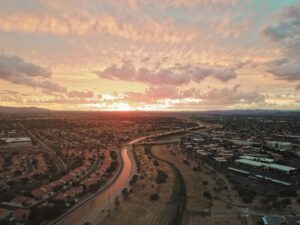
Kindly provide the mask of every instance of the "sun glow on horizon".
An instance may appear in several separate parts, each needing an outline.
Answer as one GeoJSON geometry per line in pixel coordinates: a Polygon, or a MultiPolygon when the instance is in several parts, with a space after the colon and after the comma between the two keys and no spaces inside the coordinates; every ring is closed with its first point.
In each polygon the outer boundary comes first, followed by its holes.
{"type": "Polygon", "coordinates": [[[98,102],[100,103],[90,104],[82,104],[81,107],[83,109],[95,110],[112,111],[137,111],[135,110],[142,111],[151,111],[164,110],[169,109],[170,105],[168,104],[147,104],[133,105],[129,103],[125,102],[120,102],[104,103],[98,102]]]}

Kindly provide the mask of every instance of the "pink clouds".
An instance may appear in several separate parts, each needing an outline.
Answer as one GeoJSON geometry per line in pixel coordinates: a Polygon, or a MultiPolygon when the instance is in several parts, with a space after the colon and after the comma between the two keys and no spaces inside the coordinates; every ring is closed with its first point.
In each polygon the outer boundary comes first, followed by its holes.
{"type": "Polygon", "coordinates": [[[75,90],[73,91],[69,91],[67,94],[68,97],[71,98],[92,98],[94,97],[94,93],[90,91],[79,91],[75,90]]]}
{"type": "Polygon", "coordinates": [[[124,93],[126,101],[130,101],[143,103],[147,104],[152,103],[156,103],[160,100],[165,99],[176,99],[183,98],[184,96],[178,89],[173,86],[161,86],[157,87],[150,87],[146,89],[144,93],[136,92],[128,92],[124,93]]]}
{"type": "Polygon", "coordinates": [[[0,14],[0,30],[4,32],[31,33],[35,33],[50,34],[62,36],[71,35],[106,35],[117,38],[127,39],[133,41],[159,42],[172,43],[180,43],[193,40],[200,36],[200,32],[196,29],[191,27],[185,27],[176,25],[172,20],[155,20],[150,17],[141,17],[138,21],[128,20],[123,20],[107,13],[102,12],[98,15],[89,14],[88,12],[84,13],[80,11],[78,13],[70,12],[59,12],[48,9],[44,14],[38,13],[27,13],[13,12],[0,14]]]}
{"type": "Polygon", "coordinates": [[[0,0],[0,51],[10,52],[18,56],[0,58],[0,90],[17,88],[32,95],[15,97],[6,92],[5,101],[25,102],[32,99],[32,104],[56,105],[58,109],[65,104],[72,105],[104,104],[120,103],[140,106],[162,104],[173,109],[184,108],[192,105],[200,109],[205,106],[216,107],[231,107],[246,106],[258,104],[267,105],[268,101],[272,101],[272,96],[299,92],[300,69],[299,42],[299,4],[290,5],[286,3],[276,4],[271,1],[209,0],[100,0],[77,0],[73,1],[59,0],[0,0]],[[104,93],[101,98],[98,93],[104,93]]]}
{"type": "Polygon", "coordinates": [[[267,71],[273,75],[280,80],[284,80],[292,82],[300,80],[300,67],[299,63],[300,59],[300,38],[299,34],[300,28],[300,4],[296,4],[285,8],[281,11],[280,16],[280,21],[275,23],[274,25],[267,26],[263,31],[263,33],[269,40],[271,42],[277,46],[280,51],[282,55],[280,59],[276,59],[272,61],[267,64],[267,71]]]}
{"type": "Polygon", "coordinates": [[[35,88],[40,88],[46,91],[51,92],[66,92],[67,90],[66,88],[48,79],[51,77],[51,72],[49,68],[45,68],[35,64],[28,62],[24,61],[21,57],[18,56],[0,55],[0,79],[11,82],[11,83],[24,85],[29,86],[35,88]]]}
{"type": "Polygon", "coordinates": [[[145,67],[135,68],[133,64],[129,60],[118,66],[113,64],[102,71],[97,71],[95,72],[99,77],[107,79],[118,80],[131,81],[140,82],[151,85],[182,85],[187,84],[193,81],[198,82],[202,81],[208,77],[213,77],[219,81],[226,82],[237,77],[237,75],[234,68],[227,68],[214,66],[202,65],[178,65],[171,67],[158,69],[158,70],[146,68],[145,67]]]}
{"type": "Polygon", "coordinates": [[[265,101],[265,96],[257,91],[250,91],[246,92],[244,91],[240,91],[238,86],[235,86],[231,88],[215,89],[213,89],[206,93],[200,95],[199,97],[204,100],[209,104],[223,105],[242,104],[246,104],[261,103],[265,101]]]}
{"type": "Polygon", "coordinates": [[[266,97],[262,94],[257,91],[241,91],[239,86],[234,86],[230,88],[214,89],[207,91],[203,91],[199,89],[189,88],[190,89],[180,90],[173,86],[160,86],[158,87],[151,87],[146,89],[144,93],[136,92],[129,92],[125,93],[123,100],[137,102],[147,104],[154,104],[162,102],[166,100],[172,100],[168,102],[176,104],[184,103],[185,104],[190,103],[194,105],[197,104],[200,106],[209,105],[237,105],[235,104],[244,105],[264,103],[266,97]]]}

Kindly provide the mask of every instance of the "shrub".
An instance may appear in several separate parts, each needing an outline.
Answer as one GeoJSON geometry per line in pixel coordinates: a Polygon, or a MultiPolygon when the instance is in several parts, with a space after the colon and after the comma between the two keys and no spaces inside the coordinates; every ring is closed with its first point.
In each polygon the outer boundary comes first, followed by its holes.
{"type": "Polygon", "coordinates": [[[210,200],[211,198],[212,200],[212,197],[210,193],[206,191],[204,191],[203,194],[203,196],[210,200]]]}
{"type": "Polygon", "coordinates": [[[286,189],[288,190],[283,190],[279,192],[279,195],[282,197],[297,197],[298,196],[296,191],[294,190],[286,189]]]}
{"type": "Polygon", "coordinates": [[[280,202],[276,201],[275,200],[272,204],[273,207],[277,209],[280,209],[281,206],[280,202]]]}
{"type": "Polygon", "coordinates": [[[110,167],[107,168],[106,173],[111,173],[115,171],[118,166],[118,162],[117,161],[113,161],[110,166],[110,167]]]}
{"type": "Polygon", "coordinates": [[[128,198],[129,194],[129,192],[127,188],[125,188],[121,191],[123,195],[125,198],[128,198]]]}
{"type": "Polygon", "coordinates": [[[160,197],[159,196],[157,193],[155,193],[151,195],[150,198],[151,201],[155,201],[159,200],[160,197]]]}
{"type": "Polygon", "coordinates": [[[86,222],[82,225],[91,225],[91,223],[90,222],[86,222]]]}
{"type": "Polygon", "coordinates": [[[291,200],[289,199],[284,199],[280,202],[285,205],[290,205],[291,204],[291,200]]]}
{"type": "Polygon", "coordinates": [[[110,157],[114,160],[118,159],[117,158],[117,153],[115,151],[111,151],[110,153],[110,157]]]}
{"type": "Polygon", "coordinates": [[[252,203],[253,199],[253,197],[251,196],[243,196],[242,198],[242,202],[247,204],[252,203]]]}
{"type": "Polygon", "coordinates": [[[134,185],[136,182],[138,178],[138,175],[134,174],[136,175],[133,175],[133,176],[129,182],[130,185],[134,185]]]}
{"type": "Polygon", "coordinates": [[[165,172],[161,170],[157,170],[157,177],[155,179],[156,183],[159,183],[157,184],[161,183],[165,183],[168,176],[165,172]]]}

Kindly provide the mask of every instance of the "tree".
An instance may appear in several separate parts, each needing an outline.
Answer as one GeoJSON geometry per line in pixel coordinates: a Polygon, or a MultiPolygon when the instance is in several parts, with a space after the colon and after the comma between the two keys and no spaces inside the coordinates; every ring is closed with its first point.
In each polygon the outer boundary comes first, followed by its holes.
{"type": "Polygon", "coordinates": [[[91,223],[87,221],[88,222],[86,222],[82,225],[91,225],[91,223]]]}
{"type": "Polygon", "coordinates": [[[117,154],[116,151],[111,151],[110,153],[110,157],[114,160],[118,159],[117,158],[117,154]]]}
{"type": "Polygon", "coordinates": [[[212,197],[210,193],[206,191],[204,191],[203,194],[203,196],[210,200],[211,198],[212,200],[212,197]]]}
{"type": "Polygon", "coordinates": [[[114,203],[116,207],[117,209],[120,204],[120,202],[119,197],[116,197],[114,201],[114,203]]]}
{"type": "Polygon", "coordinates": [[[129,183],[131,186],[135,184],[138,178],[138,175],[137,174],[133,175],[133,176],[129,182],[129,183]]]}
{"type": "Polygon", "coordinates": [[[285,205],[290,205],[291,204],[291,200],[289,199],[284,199],[280,202],[285,205]]]}
{"type": "Polygon", "coordinates": [[[150,199],[151,201],[155,201],[159,200],[160,196],[156,193],[155,193],[151,195],[150,194],[150,199]]]}
{"type": "Polygon", "coordinates": [[[165,183],[168,176],[164,171],[158,169],[157,172],[157,178],[156,176],[155,180],[157,184],[161,183],[165,183]]]}
{"type": "Polygon", "coordinates": [[[124,188],[121,192],[123,193],[121,194],[125,197],[123,198],[128,198],[129,194],[129,193],[127,188],[124,188]]]}

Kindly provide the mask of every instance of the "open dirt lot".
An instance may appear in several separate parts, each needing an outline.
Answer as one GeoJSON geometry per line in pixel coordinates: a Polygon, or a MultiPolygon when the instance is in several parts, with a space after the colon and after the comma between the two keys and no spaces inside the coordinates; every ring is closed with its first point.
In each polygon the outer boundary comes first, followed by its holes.
{"type": "Polygon", "coordinates": [[[121,201],[118,207],[114,204],[114,200],[112,200],[112,204],[110,212],[108,211],[102,212],[104,218],[97,224],[102,225],[107,225],[105,224],[116,225],[126,224],[135,225],[167,225],[173,217],[174,205],[170,200],[171,198],[174,179],[174,176],[170,166],[165,163],[159,162],[158,166],[154,166],[154,161],[147,153],[146,155],[143,147],[136,147],[137,158],[141,162],[140,175],[141,179],[133,186],[129,188],[132,192],[127,199],[122,196],[118,197],[121,201]],[[157,173],[157,169],[164,171],[168,176],[165,183],[157,184],[155,180],[157,173]],[[159,194],[160,199],[157,201],[151,201],[149,196],[155,193],[159,194]]]}
{"type": "Polygon", "coordinates": [[[206,225],[229,224],[233,225],[246,224],[246,219],[240,216],[236,209],[232,209],[229,204],[231,201],[231,197],[223,177],[219,176],[215,171],[210,169],[203,164],[198,164],[199,170],[195,171],[192,169],[193,165],[184,163],[185,155],[179,151],[175,145],[170,145],[166,146],[162,145],[163,146],[154,146],[152,149],[153,154],[161,158],[170,162],[178,168],[183,176],[185,181],[187,198],[186,207],[183,218],[183,225],[193,225],[200,224],[206,225]]]}

